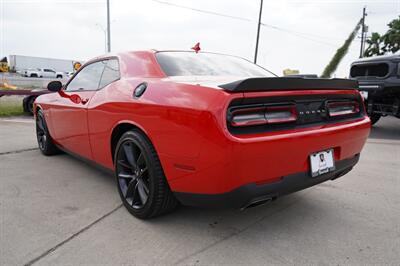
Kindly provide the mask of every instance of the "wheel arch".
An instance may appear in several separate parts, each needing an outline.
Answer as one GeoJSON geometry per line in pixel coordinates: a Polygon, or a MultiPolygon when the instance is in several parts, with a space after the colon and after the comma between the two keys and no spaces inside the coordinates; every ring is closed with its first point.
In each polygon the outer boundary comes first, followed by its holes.
{"type": "Polygon", "coordinates": [[[42,106],[39,104],[35,103],[33,107],[33,114],[35,118],[37,114],[37,113],[39,110],[43,110],[42,106]]]}
{"type": "Polygon", "coordinates": [[[114,155],[117,144],[122,135],[128,131],[132,130],[136,130],[142,133],[144,137],[146,137],[154,147],[154,145],[150,138],[146,132],[146,131],[136,124],[130,121],[122,121],[119,123],[113,128],[110,139],[110,144],[112,161],[114,164],[114,155]]]}

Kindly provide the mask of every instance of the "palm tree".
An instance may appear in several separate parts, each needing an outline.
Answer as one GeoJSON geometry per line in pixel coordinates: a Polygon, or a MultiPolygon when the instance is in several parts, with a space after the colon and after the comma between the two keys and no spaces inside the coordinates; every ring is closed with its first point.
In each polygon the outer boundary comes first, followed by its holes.
{"type": "Polygon", "coordinates": [[[383,43],[382,37],[379,33],[373,32],[370,38],[366,40],[366,42],[368,45],[367,49],[365,50],[364,55],[366,57],[370,57],[376,55],[383,55],[385,52],[382,47],[383,43]]]}
{"type": "Polygon", "coordinates": [[[331,76],[336,70],[339,64],[343,58],[347,53],[350,45],[354,39],[361,26],[362,20],[362,18],[356,25],[356,26],[351,33],[342,46],[338,49],[329,63],[324,70],[321,76],[323,78],[330,78],[331,76]]]}
{"type": "Polygon", "coordinates": [[[384,52],[389,52],[394,53],[400,50],[400,15],[399,18],[392,21],[388,24],[389,28],[389,29],[382,37],[383,43],[384,41],[384,47],[382,48],[386,51],[384,52]]]}

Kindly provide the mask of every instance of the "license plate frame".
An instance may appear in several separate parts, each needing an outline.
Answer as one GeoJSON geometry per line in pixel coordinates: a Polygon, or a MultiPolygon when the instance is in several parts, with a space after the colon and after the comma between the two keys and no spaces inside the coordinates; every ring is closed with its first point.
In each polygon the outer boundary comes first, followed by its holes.
{"type": "Polygon", "coordinates": [[[331,172],[335,170],[334,151],[333,149],[328,149],[326,150],[320,151],[313,153],[309,156],[310,166],[310,171],[311,177],[317,177],[324,174],[331,172]]]}

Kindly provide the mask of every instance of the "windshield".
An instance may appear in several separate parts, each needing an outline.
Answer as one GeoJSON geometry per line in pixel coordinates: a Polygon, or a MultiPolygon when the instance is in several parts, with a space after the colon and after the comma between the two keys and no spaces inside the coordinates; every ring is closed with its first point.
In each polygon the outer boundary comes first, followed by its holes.
{"type": "Polygon", "coordinates": [[[271,73],[261,67],[241,58],[227,55],[209,53],[179,52],[158,52],[156,55],[157,60],[162,69],[167,76],[228,76],[251,77],[269,77],[273,76],[271,73]]]}

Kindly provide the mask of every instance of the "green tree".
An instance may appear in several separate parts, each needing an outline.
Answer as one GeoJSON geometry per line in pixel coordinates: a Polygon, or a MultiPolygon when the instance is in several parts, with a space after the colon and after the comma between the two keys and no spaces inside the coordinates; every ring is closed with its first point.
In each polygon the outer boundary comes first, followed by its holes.
{"type": "Polygon", "coordinates": [[[361,26],[362,20],[360,20],[349,36],[345,41],[344,43],[336,52],[329,63],[324,70],[321,76],[323,78],[330,78],[331,76],[336,70],[339,64],[343,58],[347,53],[350,46],[361,26]]]}
{"type": "Polygon", "coordinates": [[[378,55],[382,55],[388,53],[395,53],[400,50],[400,15],[399,18],[392,20],[388,25],[389,29],[385,34],[381,35],[379,33],[373,32],[370,39],[366,40],[368,46],[363,55],[367,57],[378,55]]]}
{"type": "Polygon", "coordinates": [[[367,49],[364,52],[364,56],[366,57],[370,57],[376,55],[382,55],[385,53],[384,50],[383,42],[382,37],[379,33],[374,32],[373,34],[372,32],[371,38],[367,39],[366,42],[368,45],[367,49]]]}
{"type": "Polygon", "coordinates": [[[384,47],[385,51],[389,52],[394,53],[400,50],[400,15],[399,18],[395,19],[388,24],[389,28],[385,35],[382,36],[383,41],[384,43],[384,47]]]}

